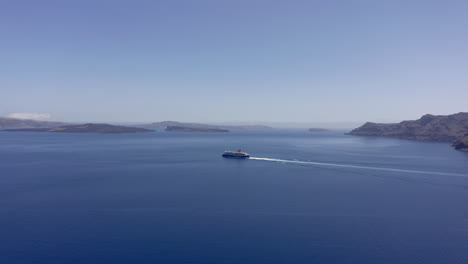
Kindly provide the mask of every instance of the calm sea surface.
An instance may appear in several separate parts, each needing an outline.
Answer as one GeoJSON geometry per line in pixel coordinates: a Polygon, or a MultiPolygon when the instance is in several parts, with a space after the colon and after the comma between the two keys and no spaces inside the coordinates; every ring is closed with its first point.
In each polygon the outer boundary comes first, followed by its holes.
{"type": "Polygon", "coordinates": [[[346,136],[341,132],[313,133],[290,131],[210,133],[158,133],[109,135],[91,134],[0,133],[0,263],[160,263],[164,264],[177,263],[392,263],[468,263],[468,153],[456,152],[447,143],[426,143],[392,139],[346,136]],[[256,158],[249,160],[222,159],[220,154],[225,150],[242,148],[256,158]]]}

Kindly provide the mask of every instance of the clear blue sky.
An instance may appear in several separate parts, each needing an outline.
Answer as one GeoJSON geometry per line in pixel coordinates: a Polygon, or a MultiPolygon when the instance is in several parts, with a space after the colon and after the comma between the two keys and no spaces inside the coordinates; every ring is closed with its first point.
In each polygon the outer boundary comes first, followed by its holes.
{"type": "Polygon", "coordinates": [[[214,122],[223,121],[284,121],[299,122],[376,121],[414,119],[425,113],[446,114],[468,110],[468,1],[400,1],[396,0],[340,1],[326,0],[320,1],[198,0],[182,1],[88,0],[70,1],[56,0],[0,1],[0,115],[21,112],[50,113],[56,120],[77,121],[148,121],[169,120],[214,122]]]}

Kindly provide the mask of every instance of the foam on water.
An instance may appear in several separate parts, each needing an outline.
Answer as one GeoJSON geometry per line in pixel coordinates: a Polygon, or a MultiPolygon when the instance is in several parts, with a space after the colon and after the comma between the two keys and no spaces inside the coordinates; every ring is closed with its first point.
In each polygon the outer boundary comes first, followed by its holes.
{"type": "Polygon", "coordinates": [[[331,167],[338,167],[347,168],[360,169],[373,170],[386,171],[406,173],[421,174],[425,174],[443,176],[445,176],[468,177],[468,174],[455,173],[430,171],[414,170],[400,169],[381,167],[364,166],[358,165],[339,164],[333,163],[327,163],[311,161],[305,161],[289,160],[269,158],[255,157],[250,157],[249,160],[268,161],[272,162],[291,163],[296,164],[311,165],[331,167]]]}

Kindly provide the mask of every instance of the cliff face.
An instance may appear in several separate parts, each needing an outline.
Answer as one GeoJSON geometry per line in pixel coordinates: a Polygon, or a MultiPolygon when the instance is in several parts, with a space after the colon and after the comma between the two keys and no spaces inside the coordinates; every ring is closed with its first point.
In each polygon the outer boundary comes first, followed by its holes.
{"type": "Polygon", "coordinates": [[[465,136],[455,142],[453,145],[454,148],[455,146],[455,149],[464,151],[468,151],[468,133],[464,135],[465,136]]]}
{"type": "Polygon", "coordinates": [[[431,141],[454,142],[454,141],[462,138],[468,131],[468,113],[460,113],[456,114],[444,116],[442,115],[423,115],[420,119],[412,121],[405,121],[393,124],[383,124],[367,122],[362,126],[351,131],[347,134],[353,135],[372,136],[383,136],[416,140],[431,141]]]}

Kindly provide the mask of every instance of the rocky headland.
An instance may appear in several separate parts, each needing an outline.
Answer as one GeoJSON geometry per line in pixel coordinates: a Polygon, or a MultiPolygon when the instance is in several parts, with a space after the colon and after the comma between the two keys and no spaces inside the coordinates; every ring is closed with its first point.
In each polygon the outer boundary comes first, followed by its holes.
{"type": "Polygon", "coordinates": [[[468,151],[468,133],[463,136],[462,138],[458,140],[453,143],[453,147],[458,150],[464,151],[468,151]]]}
{"type": "Polygon", "coordinates": [[[456,149],[464,149],[463,144],[466,146],[466,135],[468,132],[468,113],[456,113],[458,114],[446,115],[434,115],[426,114],[417,120],[405,121],[398,123],[387,124],[367,122],[362,126],[351,131],[347,134],[351,135],[366,136],[381,136],[398,138],[403,139],[426,141],[453,142],[456,149]]]}

